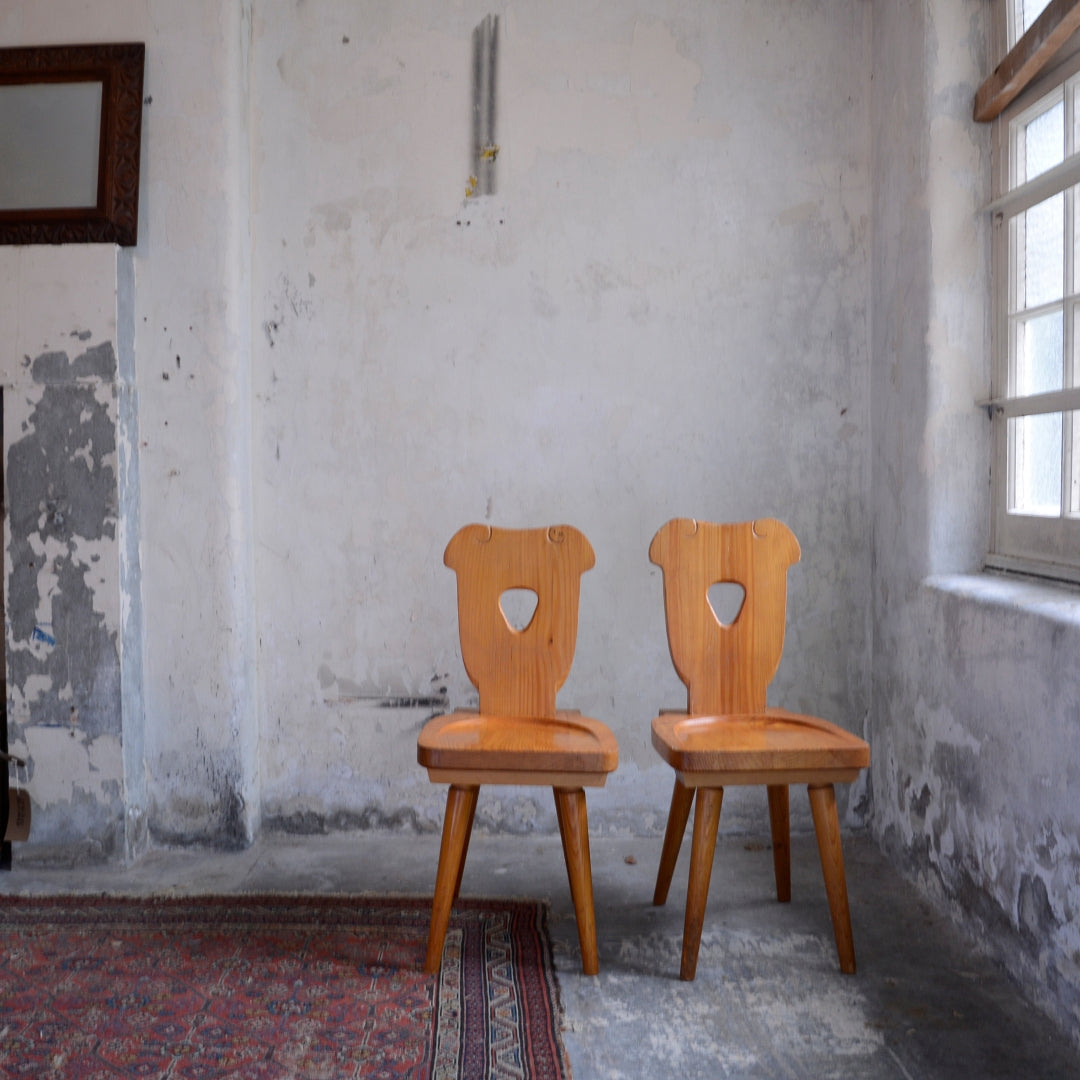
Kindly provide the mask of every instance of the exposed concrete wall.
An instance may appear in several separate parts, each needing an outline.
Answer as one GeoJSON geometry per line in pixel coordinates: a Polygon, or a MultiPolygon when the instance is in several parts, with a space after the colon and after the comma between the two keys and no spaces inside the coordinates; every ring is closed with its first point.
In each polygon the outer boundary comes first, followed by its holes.
{"type": "Polygon", "coordinates": [[[874,826],[884,845],[931,889],[948,898],[1030,990],[1073,1032],[1080,1030],[1080,813],[1075,795],[1080,774],[1080,681],[1074,659],[1080,646],[1080,619],[1076,594],[975,575],[987,543],[988,422],[973,404],[989,388],[988,223],[977,211],[988,196],[989,130],[970,121],[974,91],[987,69],[988,7],[979,0],[938,1],[874,7],[873,297],[874,643],[872,724],[874,826]]]}
{"type": "MultiPolygon", "coordinates": [[[[774,697],[861,731],[868,706],[868,7],[864,4],[641,2],[510,6],[499,11],[496,194],[469,200],[472,33],[490,9],[479,4],[302,5],[269,0],[256,6],[252,50],[256,554],[265,814],[282,827],[304,829],[342,822],[438,827],[445,797],[415,765],[415,735],[437,698],[454,707],[475,700],[458,655],[454,575],[441,564],[445,543],[470,520],[509,526],[570,522],[590,537],[598,562],[583,582],[577,658],[560,700],[610,723],[620,740],[621,768],[589,802],[596,828],[662,829],[672,780],[648,742],[656,708],[686,701],[667,654],[659,573],[646,556],[653,531],[675,514],[722,520],[774,515],[791,523],[805,554],[791,574],[789,638],[774,697]]],[[[495,789],[481,794],[479,824],[523,831],[556,827],[550,792],[495,789]]],[[[765,827],[764,793],[732,792],[723,809],[726,826],[765,827]]],[[[792,799],[800,823],[809,822],[804,798],[792,799]]]]}

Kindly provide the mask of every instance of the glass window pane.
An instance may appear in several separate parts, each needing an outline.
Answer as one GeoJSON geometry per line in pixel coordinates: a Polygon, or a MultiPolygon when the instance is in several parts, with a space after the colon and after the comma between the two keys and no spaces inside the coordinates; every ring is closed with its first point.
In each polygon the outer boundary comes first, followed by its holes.
{"type": "Polygon", "coordinates": [[[1008,420],[1009,455],[1011,474],[1010,512],[1035,516],[1060,516],[1061,509],[1062,412],[1036,415],[1013,417],[1008,420]]]}
{"type": "Polygon", "coordinates": [[[1074,304],[1071,309],[1072,314],[1073,330],[1071,346],[1072,355],[1070,361],[1066,361],[1067,376],[1063,385],[1069,387],[1080,386],[1080,336],[1080,307],[1074,304]]]}
{"type": "Polygon", "coordinates": [[[1021,34],[1031,26],[1042,11],[1048,6],[1049,0],[1015,0],[1019,9],[1021,28],[1021,34]]]}
{"type": "Polygon", "coordinates": [[[1016,328],[1016,345],[1011,394],[1015,396],[1024,396],[1063,389],[1063,322],[1061,310],[1056,310],[1031,318],[1018,320],[1016,328]]]}
{"type": "Polygon", "coordinates": [[[1032,179],[1063,161],[1065,149],[1064,128],[1064,101],[1059,101],[1044,112],[1020,127],[1017,132],[1018,168],[1017,181],[1021,182],[1032,179]]]}
{"type": "Polygon", "coordinates": [[[1072,112],[1072,128],[1071,139],[1067,147],[1067,155],[1075,154],[1080,146],[1080,110],[1078,110],[1078,100],[1077,95],[1080,78],[1075,76],[1066,82],[1066,99],[1072,112]]]}
{"type": "Polygon", "coordinates": [[[1016,303],[1019,310],[1062,299],[1063,293],[1064,265],[1064,193],[1059,193],[1013,218],[1014,226],[1017,284],[1016,303]]]}
{"type": "Polygon", "coordinates": [[[1080,412],[1072,411],[1065,414],[1066,434],[1069,440],[1069,451],[1068,456],[1070,460],[1068,510],[1069,516],[1080,516],[1080,412]]]}
{"type": "Polygon", "coordinates": [[[1049,0],[1010,0],[1011,16],[1008,21],[1010,49],[1015,44],[1048,5],[1049,0]]]}
{"type": "Polygon", "coordinates": [[[1064,196],[1067,201],[1066,228],[1071,231],[1066,234],[1065,241],[1067,248],[1071,246],[1071,279],[1066,278],[1064,291],[1066,295],[1071,295],[1075,297],[1080,289],[1080,281],[1077,276],[1080,272],[1080,224],[1077,219],[1077,215],[1080,210],[1080,184],[1064,191],[1064,196]]]}

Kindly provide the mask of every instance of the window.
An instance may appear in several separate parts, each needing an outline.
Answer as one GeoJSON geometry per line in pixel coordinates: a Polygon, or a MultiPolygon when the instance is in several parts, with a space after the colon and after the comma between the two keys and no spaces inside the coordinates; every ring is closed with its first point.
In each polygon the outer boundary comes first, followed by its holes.
{"type": "MultiPolygon", "coordinates": [[[[989,564],[1080,581],[1080,56],[1073,56],[1020,94],[996,121],[993,139],[996,199],[993,203],[994,363],[991,401],[987,403],[993,424],[992,515],[989,564]]],[[[1029,27],[1046,4],[1013,0],[1009,17],[1010,38],[1015,38],[1029,27]]]]}
{"type": "Polygon", "coordinates": [[[1032,25],[1048,4],[1050,0],[1013,0],[1010,16],[1009,40],[1010,49],[1032,25]]]}

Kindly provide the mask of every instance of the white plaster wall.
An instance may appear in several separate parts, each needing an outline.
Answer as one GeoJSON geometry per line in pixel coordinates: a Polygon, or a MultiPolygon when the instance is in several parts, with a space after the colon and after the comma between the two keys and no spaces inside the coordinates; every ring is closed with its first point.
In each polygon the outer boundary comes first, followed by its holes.
{"type": "Polygon", "coordinates": [[[244,843],[258,827],[257,707],[251,517],[250,246],[247,98],[248,3],[150,1],[144,5],[147,45],[140,236],[135,256],[135,352],[140,394],[139,406],[147,730],[145,752],[152,834],[162,840],[210,839],[219,843],[244,843]]]}
{"type": "MultiPolygon", "coordinates": [[[[498,194],[468,201],[471,32],[490,8],[475,4],[257,4],[252,45],[256,550],[264,813],[289,828],[350,821],[438,825],[444,796],[415,764],[415,736],[429,709],[385,707],[388,700],[444,694],[453,707],[472,698],[457,649],[454,575],[441,564],[452,532],[471,520],[510,526],[571,522],[590,536],[598,563],[583,581],[577,661],[560,699],[610,723],[620,740],[621,768],[590,804],[597,828],[662,829],[672,778],[649,746],[648,723],[658,707],[686,700],[667,656],[659,573],[646,558],[652,532],[674,514],[726,520],[773,514],[787,519],[803,542],[804,560],[792,573],[790,630],[776,697],[860,730],[868,704],[868,10],[863,3],[678,3],[507,5],[499,13],[498,194]]],[[[478,820],[503,829],[555,828],[549,793],[497,789],[482,796],[478,820]]],[[[725,802],[725,822],[746,822],[739,798],[725,802]]],[[[765,798],[745,804],[763,829],[765,798]]]]}
{"type": "Polygon", "coordinates": [[[930,890],[943,897],[1071,1034],[1080,1030],[1080,929],[1080,822],[1075,795],[1080,757],[1080,685],[1074,661],[1080,642],[1080,608],[1074,591],[1030,586],[978,574],[988,535],[987,481],[990,424],[974,402],[989,390],[988,223],[978,210],[988,197],[989,129],[970,120],[974,92],[988,69],[989,9],[980,0],[931,0],[905,5],[874,5],[873,297],[874,644],[871,740],[874,827],[887,849],[930,890]]]}
{"type": "MultiPolygon", "coordinates": [[[[51,4],[0,6],[0,38],[6,45],[137,40],[147,43],[139,243],[133,252],[132,338],[138,394],[139,452],[143,497],[136,544],[141,554],[146,725],[138,756],[128,762],[128,785],[145,801],[151,834],[160,839],[243,843],[258,823],[256,682],[254,650],[250,478],[250,246],[246,52],[248,40],[248,3],[106,0],[89,6],[79,0],[59,0],[51,4]]],[[[59,290],[77,295],[94,284],[68,248],[55,278],[59,290]]]]}
{"type": "MultiPolygon", "coordinates": [[[[660,828],[671,779],[648,745],[649,717],[683,693],[666,656],[659,575],[645,554],[653,531],[671,515],[786,517],[802,540],[805,560],[793,571],[788,646],[774,697],[860,729],[868,707],[868,222],[867,7],[861,3],[642,3],[502,7],[498,195],[467,204],[470,33],[489,9],[474,5],[238,4],[60,0],[0,10],[0,39],[12,43],[134,39],[147,42],[139,244],[122,265],[130,293],[141,508],[123,542],[140,557],[142,727],[125,751],[126,782],[154,839],[243,844],[266,814],[287,827],[438,822],[442,801],[415,764],[415,733],[430,708],[384,708],[388,698],[443,696],[453,706],[471,697],[457,651],[453,576],[440,562],[448,536],[470,519],[511,525],[568,520],[591,536],[599,561],[584,583],[578,657],[563,699],[613,724],[624,764],[592,808],[599,827],[660,828]]],[[[481,823],[520,829],[555,827],[547,802],[502,792],[480,807],[481,823]]],[[[57,288],[76,297],[92,286],[76,255],[55,273],[57,288]]],[[[763,806],[731,800],[724,821],[763,824],[763,806]]]]}

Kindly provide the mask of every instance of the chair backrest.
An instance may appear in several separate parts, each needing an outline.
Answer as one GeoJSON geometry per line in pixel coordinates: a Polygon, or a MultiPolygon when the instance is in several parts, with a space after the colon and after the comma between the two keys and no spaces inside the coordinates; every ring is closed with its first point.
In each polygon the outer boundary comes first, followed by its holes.
{"type": "Polygon", "coordinates": [[[649,551],[651,561],[662,568],[668,641],[674,666],[688,689],[688,712],[698,715],[741,714],[764,710],[767,688],[778,667],[784,643],[787,569],[800,558],[800,548],[792,531],[773,518],[735,524],[711,524],[688,519],[675,519],[665,524],[653,538],[649,551]],[[741,609],[731,625],[723,625],[716,616],[708,596],[712,585],[731,582],[740,585],[746,593],[741,609]]]}
{"type": "Polygon", "coordinates": [[[493,715],[547,717],[555,716],[556,693],[568,676],[575,652],[581,575],[596,563],[592,547],[582,533],[569,526],[516,530],[473,524],[458,530],[446,548],[443,562],[457,573],[459,630],[463,660],[468,676],[479,692],[479,711],[493,715]],[[500,602],[504,592],[523,588],[536,594],[536,606],[528,625],[518,631],[509,623],[500,602]]]}

